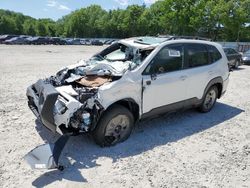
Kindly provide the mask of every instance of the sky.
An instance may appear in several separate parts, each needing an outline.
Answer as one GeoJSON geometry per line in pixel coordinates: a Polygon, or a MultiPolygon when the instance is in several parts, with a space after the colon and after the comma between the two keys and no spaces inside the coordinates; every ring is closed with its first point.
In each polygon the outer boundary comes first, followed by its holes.
{"type": "Polygon", "coordinates": [[[121,8],[121,9],[125,8],[129,5],[133,4],[137,4],[141,5],[144,3],[148,6],[149,6],[157,0],[0,0],[0,9],[5,9],[22,13],[25,15],[31,16],[35,18],[50,18],[54,20],[56,20],[61,17],[68,14],[72,11],[89,6],[92,4],[96,4],[101,6],[102,8],[107,10],[121,8]]]}

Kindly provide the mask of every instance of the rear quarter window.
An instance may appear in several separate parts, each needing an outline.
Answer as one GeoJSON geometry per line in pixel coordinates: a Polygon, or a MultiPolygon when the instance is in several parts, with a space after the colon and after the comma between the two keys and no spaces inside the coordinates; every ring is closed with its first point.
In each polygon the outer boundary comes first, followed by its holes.
{"type": "Polygon", "coordinates": [[[216,47],[211,45],[207,45],[208,50],[210,58],[210,63],[213,63],[221,59],[222,57],[221,53],[220,53],[216,47]]]}

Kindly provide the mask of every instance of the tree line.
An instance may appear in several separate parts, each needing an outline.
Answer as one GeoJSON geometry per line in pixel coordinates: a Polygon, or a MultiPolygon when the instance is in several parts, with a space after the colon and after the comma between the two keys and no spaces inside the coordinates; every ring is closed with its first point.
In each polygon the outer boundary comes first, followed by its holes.
{"type": "Polygon", "coordinates": [[[231,41],[250,41],[250,0],[164,0],[157,1],[149,7],[142,5],[133,5],[129,6],[125,9],[118,9],[106,11],[100,5],[94,5],[74,11],[58,20],[54,21],[51,19],[37,19],[18,13],[6,10],[0,10],[0,34],[22,34],[27,35],[73,37],[80,38],[95,37],[122,38],[135,36],[164,34],[175,35],[192,35],[206,37],[216,40],[231,41]]]}

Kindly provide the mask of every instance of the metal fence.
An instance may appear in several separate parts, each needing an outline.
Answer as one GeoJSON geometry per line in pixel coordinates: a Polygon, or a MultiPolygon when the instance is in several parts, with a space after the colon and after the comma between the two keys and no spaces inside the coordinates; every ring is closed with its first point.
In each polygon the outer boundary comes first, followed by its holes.
{"type": "Polygon", "coordinates": [[[244,52],[250,49],[250,42],[217,42],[219,43],[224,47],[229,47],[235,49],[240,52],[244,52]]]}

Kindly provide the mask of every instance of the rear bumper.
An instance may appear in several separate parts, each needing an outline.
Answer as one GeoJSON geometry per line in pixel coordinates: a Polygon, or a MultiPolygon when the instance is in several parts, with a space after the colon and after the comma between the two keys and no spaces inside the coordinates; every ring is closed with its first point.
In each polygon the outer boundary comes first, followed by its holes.
{"type": "Polygon", "coordinates": [[[28,98],[28,105],[37,118],[38,117],[45,126],[53,132],[55,133],[57,129],[57,127],[54,121],[54,116],[53,114],[54,106],[59,94],[57,90],[50,84],[45,84],[42,80],[38,80],[35,84],[27,88],[27,92],[26,94],[28,98]]]}

